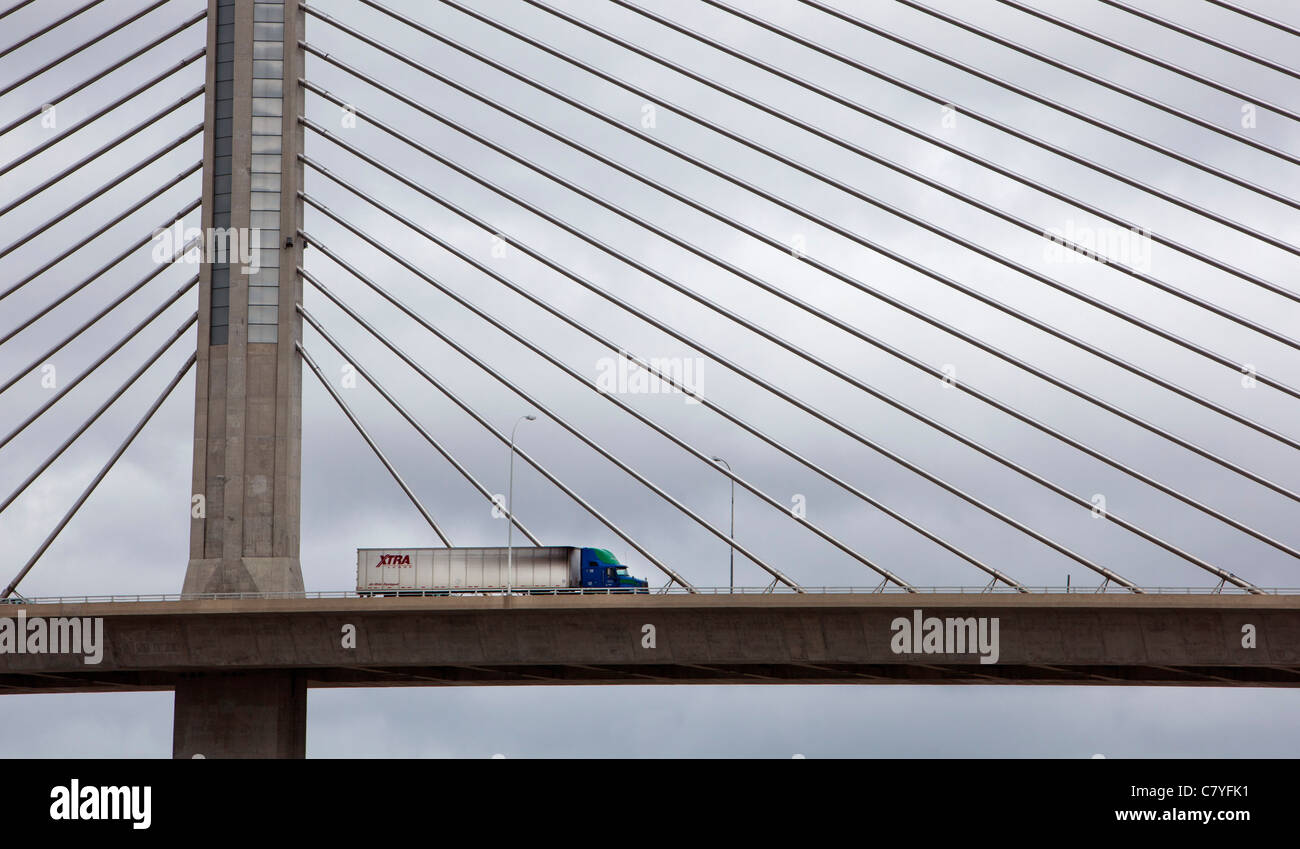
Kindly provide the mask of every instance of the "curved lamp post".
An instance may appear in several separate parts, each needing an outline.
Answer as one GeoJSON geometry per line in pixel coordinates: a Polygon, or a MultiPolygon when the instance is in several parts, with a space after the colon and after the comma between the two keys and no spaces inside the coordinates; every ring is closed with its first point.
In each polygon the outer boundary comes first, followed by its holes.
{"type": "Polygon", "coordinates": [[[513,515],[513,462],[515,451],[515,438],[518,427],[524,421],[536,421],[536,415],[526,414],[516,421],[511,433],[508,494],[507,503],[507,519],[508,529],[507,546],[508,568],[507,596],[513,593],[513,568],[512,533],[514,524],[513,515]]]}
{"type": "MultiPolygon", "coordinates": [[[[734,510],[735,482],[734,477],[730,478],[731,486],[731,509],[730,530],[729,535],[734,541],[734,522],[735,514],[734,510]]],[[[734,544],[730,545],[730,566],[729,593],[734,593],[734,544]]],[[[715,462],[724,465],[730,474],[731,468],[728,462],[716,456],[711,458],[715,462]]]]}

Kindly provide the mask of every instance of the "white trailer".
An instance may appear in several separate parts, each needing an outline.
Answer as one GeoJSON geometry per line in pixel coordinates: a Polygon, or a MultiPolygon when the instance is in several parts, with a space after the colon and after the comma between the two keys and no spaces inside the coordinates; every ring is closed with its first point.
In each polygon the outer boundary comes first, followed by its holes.
{"type": "Polygon", "coordinates": [[[581,586],[581,558],[583,549],[574,547],[524,547],[512,548],[513,580],[507,581],[507,547],[471,548],[359,549],[357,553],[357,590],[363,593],[389,593],[401,591],[424,591],[480,589],[490,591],[505,590],[508,585],[520,590],[573,588],[581,586]]]}

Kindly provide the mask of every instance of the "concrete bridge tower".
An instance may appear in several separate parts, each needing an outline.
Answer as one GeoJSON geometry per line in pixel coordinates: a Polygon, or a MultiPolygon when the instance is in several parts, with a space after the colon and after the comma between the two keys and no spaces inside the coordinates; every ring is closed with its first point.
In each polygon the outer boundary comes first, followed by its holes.
{"type": "MultiPolygon", "coordinates": [[[[209,0],[202,227],[216,236],[201,271],[193,467],[191,550],[182,592],[303,592],[300,558],[301,368],[295,345],[303,333],[295,306],[302,298],[302,281],[296,272],[304,248],[296,235],[303,209],[297,193],[301,185],[302,101],[297,81],[304,69],[298,42],[304,31],[304,17],[297,0],[209,0]]],[[[306,686],[289,673],[233,676],[208,673],[182,682],[176,690],[174,749],[177,755],[303,756],[305,743],[306,686]]]]}
{"type": "Polygon", "coordinates": [[[184,583],[184,592],[303,591],[300,561],[301,367],[294,343],[301,339],[301,320],[295,310],[303,286],[296,272],[303,249],[295,235],[300,219],[301,164],[295,160],[301,147],[299,78],[302,62],[296,44],[303,27],[297,0],[210,0],[203,218],[204,232],[230,232],[229,249],[222,256],[223,239],[215,239],[218,250],[202,268],[192,490],[203,506],[192,519],[190,560],[184,583]]]}

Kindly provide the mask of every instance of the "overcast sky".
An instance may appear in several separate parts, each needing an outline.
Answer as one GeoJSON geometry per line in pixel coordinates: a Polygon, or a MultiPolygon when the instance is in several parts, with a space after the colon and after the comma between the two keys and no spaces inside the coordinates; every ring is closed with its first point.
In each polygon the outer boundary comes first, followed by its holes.
{"type": "MultiPolygon", "coordinates": [[[[610,126],[351,0],[316,0],[314,5],[425,65],[785,244],[1290,490],[1300,490],[1298,453],[654,147],[636,136],[655,138],[1290,438],[1297,438],[1298,401],[717,134],[683,117],[686,110],[723,124],[870,196],[1291,386],[1300,386],[1300,351],[1092,262],[1055,262],[1045,240],[517,0],[473,0],[474,8],[654,94],[655,126],[642,126],[647,102],[440,3],[392,0],[390,6],[599,110],[633,131],[610,126]]],[[[312,755],[1268,755],[1300,754],[1295,691],[898,687],[436,689],[311,692],[308,751],[312,755]]],[[[1218,579],[875,399],[425,156],[364,120],[345,128],[338,107],[314,94],[307,114],[345,140],[490,224],[489,231],[458,216],[308,131],[307,153],[370,195],[640,357],[696,358],[702,354],[524,255],[525,244],[874,441],[1141,586],[1212,587],[1218,579]],[[515,243],[495,256],[493,232],[515,243]]],[[[902,123],[1299,293],[1297,257],[972,119],[975,111],[1294,246],[1300,245],[1300,212],[790,0],[731,0],[734,5],[933,93],[928,100],[696,1],[644,0],[641,5],[902,123]]],[[[319,59],[308,59],[307,76],[387,126],[1088,501],[1103,495],[1107,509],[1205,560],[1265,587],[1299,587],[1292,558],[1010,417],[544,178],[319,59]]],[[[763,244],[309,18],[308,41],[468,129],[1141,472],[1294,547],[1297,504],[763,244]]],[[[193,388],[191,373],[21,586],[25,596],[178,592],[187,559],[193,388]]],[[[304,229],[562,417],[724,530],[728,519],[728,480],[340,228],[309,210],[304,229]]],[[[1081,565],[706,359],[698,371],[705,396],[934,533],[1031,587],[1099,584],[1081,565]]],[[[546,0],[580,18],[902,166],[1035,224],[1075,233],[1112,227],[1079,208],[1033,190],[610,3],[546,0]]],[[[310,591],[354,586],[356,547],[436,545],[436,539],[322,388],[303,377],[303,573],[310,591]]],[[[701,406],[676,396],[619,397],[711,457],[723,455],[735,472],[784,505],[806,500],[809,520],[918,587],[985,584],[970,565],[701,406]]],[[[1179,153],[1292,198],[1300,198],[1300,168],[888,0],[835,0],[836,7],[1179,153]]],[[[198,136],[148,161],[202,119],[201,98],[192,101],[2,219],[5,246],[123,171],[136,172],[86,207],[0,260],[0,288],[7,288],[202,157],[198,136]]],[[[1243,128],[1243,101],[989,0],[932,0],[931,6],[1293,155],[1300,154],[1300,124],[1261,107],[1243,128]]],[[[0,180],[3,206],[203,81],[202,61],[180,70],[89,128],[72,133],[90,115],[203,45],[202,23],[66,100],[58,100],[54,131],[34,119],[0,138],[0,164],[70,134],[0,180]]],[[[545,417],[520,428],[519,443],[663,561],[701,587],[726,584],[727,546],[545,417]]],[[[20,755],[166,756],[170,750],[171,695],[11,696],[0,701],[0,751],[20,755]]],[[[309,170],[307,193],[592,380],[610,352],[378,209],[309,170]]],[[[193,348],[192,330],[0,518],[4,581],[27,560],[193,348]]],[[[505,526],[485,500],[364,383],[344,396],[457,546],[504,544],[505,526]]],[[[390,390],[494,493],[506,490],[507,450],[309,285],[304,304],[390,390]]],[[[317,251],[307,251],[307,269],[502,430],[536,408],[429,334],[317,251]]],[[[1032,0],[1037,7],[1250,94],[1253,100],[1300,111],[1296,80],[1090,0],[1032,0]]],[[[191,291],[0,453],[0,495],[8,495],[197,308],[191,291]]],[[[879,578],[862,565],[742,489],[736,495],[737,538],[804,586],[873,587],[879,578]]],[[[0,305],[1,336],[199,197],[201,180],[194,175],[0,305]]],[[[1300,337],[1300,305],[1158,244],[1150,249],[1150,275],[1292,338],[1300,337]]],[[[518,463],[513,491],[519,518],[547,544],[608,547],[653,586],[666,578],[535,471],[518,463]]],[[[195,0],[178,0],[0,98],[0,124],[28,113],[194,14],[195,0]]],[[[0,348],[0,379],[5,381],[154,269],[146,247],[0,348]]],[[[1196,0],[1132,0],[1149,11],[1295,68],[1296,37],[1196,0]]],[[[79,374],[194,273],[193,265],[171,268],[51,359],[61,386],[79,374]]],[[[145,0],[110,0],[11,55],[0,69],[1,88],[147,4],[145,0]]],[[[0,435],[52,395],[36,368],[0,397],[0,435]]],[[[5,44],[78,6],[73,0],[42,0],[4,20],[5,44]]],[[[1300,25],[1300,9],[1290,0],[1249,0],[1252,9],[1300,25]]],[[[305,344],[330,376],[345,361],[309,328],[305,344]]],[[[737,584],[761,586],[771,578],[737,558],[737,584]]]]}

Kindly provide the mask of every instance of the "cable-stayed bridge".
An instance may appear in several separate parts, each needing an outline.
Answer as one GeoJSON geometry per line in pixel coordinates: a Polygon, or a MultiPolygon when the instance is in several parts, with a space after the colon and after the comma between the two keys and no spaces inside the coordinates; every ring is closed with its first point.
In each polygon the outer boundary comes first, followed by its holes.
{"type": "MultiPolygon", "coordinates": [[[[1032,683],[1292,686],[1300,680],[1300,621],[1295,586],[1297,474],[1300,104],[1294,104],[1296,26],[1241,4],[1207,0],[1169,13],[1133,2],[839,3],[460,2],[228,0],[97,3],[16,3],[0,13],[10,35],[0,87],[2,270],[0,281],[0,522],[6,522],[10,649],[0,629],[0,685],[7,693],[175,689],[175,753],[303,755],[308,686],[624,683],[1032,683]],[[461,590],[444,597],[372,598],[338,590],[360,545],[496,545],[508,522],[519,544],[600,543],[655,585],[646,596],[575,590],[542,595],[461,590]],[[193,385],[192,487],[172,497],[191,516],[187,571],[151,595],[73,561],[59,545],[113,502],[112,486],[193,385]],[[304,504],[330,526],[325,556],[304,554],[304,504]],[[95,652],[59,652],[48,620],[83,642],[103,627],[95,652]],[[409,514],[369,508],[398,491],[409,514]],[[528,494],[512,494],[515,455],[528,494]]],[[[153,524],[179,529],[180,509],[153,524]]]]}

